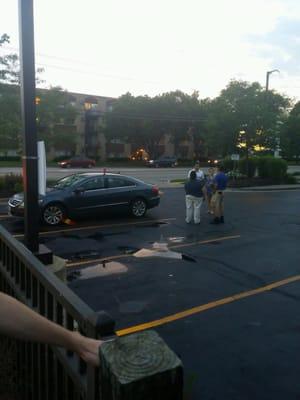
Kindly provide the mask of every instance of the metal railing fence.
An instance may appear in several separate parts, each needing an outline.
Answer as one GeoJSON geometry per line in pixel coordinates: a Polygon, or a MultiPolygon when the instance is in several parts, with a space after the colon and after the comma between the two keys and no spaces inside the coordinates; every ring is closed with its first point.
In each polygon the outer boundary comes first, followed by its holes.
{"type": "MultiPolygon", "coordinates": [[[[104,312],[96,313],[87,305],[59,279],[44,266],[25,246],[10,235],[4,228],[0,225],[0,290],[16,298],[40,314],[70,330],[76,330],[89,337],[96,338],[113,335],[114,331],[114,321],[104,312]]],[[[18,341],[16,341],[16,373],[20,396],[22,400],[94,400],[99,399],[99,386],[97,369],[86,365],[76,354],[54,346],[18,341]]]]}

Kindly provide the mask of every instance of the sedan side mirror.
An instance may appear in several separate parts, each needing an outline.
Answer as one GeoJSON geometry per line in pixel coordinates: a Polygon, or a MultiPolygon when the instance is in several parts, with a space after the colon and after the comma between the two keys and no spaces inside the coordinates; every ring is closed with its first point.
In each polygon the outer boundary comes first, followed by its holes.
{"type": "Polygon", "coordinates": [[[83,187],[79,187],[75,189],[74,192],[76,195],[82,194],[85,190],[83,187]]]}

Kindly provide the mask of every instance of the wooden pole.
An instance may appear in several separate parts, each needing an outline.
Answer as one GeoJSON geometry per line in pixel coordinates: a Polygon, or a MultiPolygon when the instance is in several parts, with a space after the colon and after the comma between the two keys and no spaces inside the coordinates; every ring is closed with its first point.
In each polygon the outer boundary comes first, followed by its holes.
{"type": "Polygon", "coordinates": [[[181,361],[156,332],[152,331],[145,331],[136,334],[120,337],[112,341],[104,343],[100,348],[100,400],[182,400],[183,396],[183,367],[181,361]]]}

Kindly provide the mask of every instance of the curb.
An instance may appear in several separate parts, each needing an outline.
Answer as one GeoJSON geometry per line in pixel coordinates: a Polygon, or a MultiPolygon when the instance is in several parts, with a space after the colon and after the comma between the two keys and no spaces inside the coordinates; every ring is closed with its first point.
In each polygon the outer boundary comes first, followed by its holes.
{"type": "Polygon", "coordinates": [[[227,191],[236,192],[234,191],[240,192],[244,192],[242,191],[249,192],[249,191],[253,192],[258,191],[256,192],[265,191],[271,191],[269,192],[276,191],[295,191],[300,190],[300,186],[298,185],[294,187],[282,187],[284,186],[272,187],[270,188],[265,186],[259,187],[252,187],[234,188],[228,188],[227,191]]]}
{"type": "MultiPolygon", "coordinates": [[[[264,191],[264,192],[268,191],[272,192],[273,191],[295,191],[300,190],[300,185],[295,185],[288,187],[283,186],[285,185],[279,185],[276,187],[272,186],[272,187],[263,186],[259,187],[248,187],[232,188],[230,187],[226,189],[226,192],[260,192],[264,191]]],[[[166,188],[164,189],[171,188],[169,189],[176,188],[181,188],[183,187],[183,183],[169,183],[165,185],[160,185],[160,188],[166,188]]]]}

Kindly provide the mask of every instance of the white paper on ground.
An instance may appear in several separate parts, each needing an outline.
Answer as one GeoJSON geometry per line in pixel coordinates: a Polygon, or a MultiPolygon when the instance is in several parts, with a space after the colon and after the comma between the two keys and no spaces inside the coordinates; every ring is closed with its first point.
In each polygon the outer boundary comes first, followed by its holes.
{"type": "Polygon", "coordinates": [[[155,249],[157,251],[168,251],[168,244],[163,242],[154,242],[153,245],[153,249],[155,249]]]}
{"type": "Polygon", "coordinates": [[[160,251],[143,248],[133,254],[133,256],[138,258],[153,257],[170,258],[173,259],[182,259],[182,255],[179,253],[168,250],[164,251],[160,251]]]}

